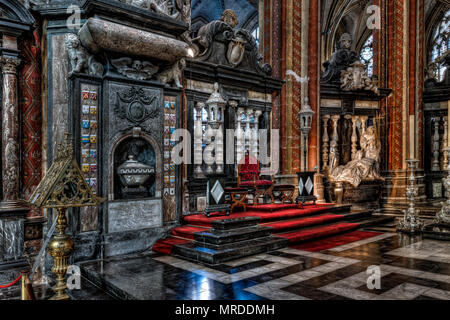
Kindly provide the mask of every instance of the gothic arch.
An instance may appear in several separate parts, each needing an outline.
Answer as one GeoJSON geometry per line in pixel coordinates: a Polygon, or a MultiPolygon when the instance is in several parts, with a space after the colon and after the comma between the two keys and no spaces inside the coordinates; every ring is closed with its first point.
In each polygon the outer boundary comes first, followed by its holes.
{"type": "Polygon", "coordinates": [[[31,27],[35,22],[35,20],[29,11],[17,0],[0,0],[0,32],[13,35],[18,36],[22,33],[31,29],[31,27]]]}
{"type": "Polygon", "coordinates": [[[368,15],[365,10],[370,4],[370,2],[365,0],[342,0],[334,1],[328,0],[323,2],[322,15],[324,23],[322,29],[323,40],[322,61],[327,60],[335,50],[335,43],[343,33],[350,33],[353,37],[353,49],[358,52],[360,51],[364,43],[371,31],[366,26],[366,22],[368,15]]]}

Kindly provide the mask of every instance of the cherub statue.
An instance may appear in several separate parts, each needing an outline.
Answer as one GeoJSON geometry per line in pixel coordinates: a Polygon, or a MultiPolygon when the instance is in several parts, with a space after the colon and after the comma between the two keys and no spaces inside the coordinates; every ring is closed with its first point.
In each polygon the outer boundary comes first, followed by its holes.
{"type": "Polygon", "coordinates": [[[67,48],[69,61],[71,69],[70,73],[82,73],[86,72],[90,75],[102,76],[103,72],[103,65],[96,61],[93,55],[88,54],[86,50],[82,45],[77,35],[72,33],[66,35],[65,41],[67,48]]]}
{"type": "Polygon", "coordinates": [[[183,87],[182,82],[183,71],[186,66],[186,62],[184,58],[183,58],[157,75],[157,80],[164,84],[165,84],[169,83],[173,81],[176,87],[181,88],[183,87]]]}

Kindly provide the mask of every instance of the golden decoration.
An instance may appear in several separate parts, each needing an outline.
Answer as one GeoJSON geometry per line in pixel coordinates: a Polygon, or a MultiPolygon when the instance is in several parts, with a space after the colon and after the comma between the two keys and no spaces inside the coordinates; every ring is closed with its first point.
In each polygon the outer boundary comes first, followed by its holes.
{"type": "Polygon", "coordinates": [[[83,176],[74,156],[74,152],[73,143],[69,137],[69,133],[66,133],[63,143],[58,144],[56,157],[48,172],[39,184],[32,194],[28,203],[30,206],[38,208],[54,208],[58,210],[57,225],[58,234],[54,236],[47,247],[47,251],[53,258],[54,264],[51,270],[57,277],[56,284],[53,288],[56,294],[50,300],[65,300],[70,299],[65,291],[67,287],[65,280],[65,276],[69,265],[68,261],[74,246],[74,242],[65,232],[67,225],[66,209],[72,207],[97,206],[102,203],[105,199],[97,197],[93,194],[91,189],[83,176]]]}

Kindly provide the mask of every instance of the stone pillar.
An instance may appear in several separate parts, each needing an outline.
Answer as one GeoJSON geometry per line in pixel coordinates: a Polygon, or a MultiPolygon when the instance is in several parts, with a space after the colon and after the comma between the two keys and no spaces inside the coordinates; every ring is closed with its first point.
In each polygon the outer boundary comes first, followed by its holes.
{"type": "Polygon", "coordinates": [[[444,121],[444,133],[442,146],[443,158],[442,165],[442,169],[443,171],[447,170],[448,162],[448,154],[445,150],[448,146],[448,117],[446,116],[443,117],[444,121]]]}
{"type": "Polygon", "coordinates": [[[328,130],[328,122],[330,118],[330,115],[324,115],[322,119],[323,123],[323,130],[322,143],[323,141],[322,151],[323,171],[326,172],[328,168],[329,153],[328,146],[329,141],[328,130]]]}
{"type": "Polygon", "coordinates": [[[212,166],[215,161],[215,156],[213,159],[211,151],[215,148],[215,144],[213,143],[214,131],[211,125],[211,121],[209,120],[208,119],[207,129],[205,135],[205,141],[207,146],[204,151],[204,159],[207,166],[206,169],[206,173],[208,174],[212,174],[213,172],[213,168],[212,166]]]}
{"type": "Polygon", "coordinates": [[[244,131],[242,127],[243,124],[242,117],[244,113],[244,109],[240,107],[241,108],[238,108],[236,123],[237,127],[236,132],[236,159],[238,165],[245,154],[244,150],[245,146],[245,140],[244,131]]]}
{"type": "Polygon", "coordinates": [[[220,174],[223,173],[224,169],[223,165],[224,163],[224,156],[223,127],[221,123],[219,123],[219,126],[215,133],[215,155],[216,169],[216,173],[220,174]]]}
{"type": "Polygon", "coordinates": [[[204,102],[198,102],[195,108],[196,110],[196,116],[194,134],[194,158],[195,172],[196,176],[202,175],[202,158],[203,160],[202,153],[202,140],[203,136],[202,129],[202,111],[205,106],[204,102]]]}
{"type": "Polygon", "coordinates": [[[352,141],[351,150],[351,158],[353,161],[356,157],[357,149],[357,145],[358,139],[356,130],[357,126],[358,116],[352,116],[351,121],[352,119],[352,130],[351,143],[352,141]]]}
{"type": "Polygon", "coordinates": [[[433,145],[433,162],[432,171],[440,171],[439,154],[440,156],[439,143],[440,139],[439,134],[439,122],[440,118],[435,116],[434,121],[434,126],[433,145]]]}
{"type": "Polygon", "coordinates": [[[262,111],[260,110],[254,110],[254,132],[253,149],[253,153],[256,158],[258,158],[259,154],[259,119],[262,114],[262,111]]]}
{"type": "Polygon", "coordinates": [[[332,138],[330,145],[329,166],[329,170],[330,172],[339,165],[339,160],[338,141],[339,139],[337,130],[338,122],[340,118],[340,115],[331,115],[333,131],[332,138]]]}
{"type": "Polygon", "coordinates": [[[251,131],[252,131],[250,126],[251,120],[251,116],[253,111],[249,108],[246,111],[246,117],[247,119],[245,133],[245,150],[244,155],[246,151],[250,151],[250,147],[251,131]]]}
{"type": "Polygon", "coordinates": [[[17,68],[20,63],[18,58],[1,57],[0,61],[3,77],[2,115],[2,180],[3,198],[0,207],[0,211],[23,209],[18,201],[19,197],[20,177],[20,152],[19,129],[19,112],[18,97],[17,68]]]}
{"type": "Polygon", "coordinates": [[[365,133],[367,124],[368,116],[360,116],[361,126],[361,135],[365,133]]]}

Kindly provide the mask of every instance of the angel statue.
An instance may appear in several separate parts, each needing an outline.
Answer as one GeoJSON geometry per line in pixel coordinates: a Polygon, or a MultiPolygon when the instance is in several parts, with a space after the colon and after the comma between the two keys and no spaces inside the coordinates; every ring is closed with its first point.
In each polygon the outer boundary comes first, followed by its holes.
{"type": "Polygon", "coordinates": [[[332,170],[330,174],[330,180],[334,182],[349,182],[353,187],[358,187],[362,180],[384,180],[379,174],[380,146],[377,142],[375,131],[373,126],[370,126],[362,133],[360,141],[361,150],[357,151],[356,158],[345,165],[339,166],[332,170]]]}

